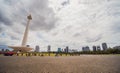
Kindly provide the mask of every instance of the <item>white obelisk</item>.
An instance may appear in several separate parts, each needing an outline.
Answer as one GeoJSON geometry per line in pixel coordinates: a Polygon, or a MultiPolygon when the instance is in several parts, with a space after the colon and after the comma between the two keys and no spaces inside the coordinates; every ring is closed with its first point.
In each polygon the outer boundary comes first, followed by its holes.
{"type": "Polygon", "coordinates": [[[26,27],[23,38],[22,43],[21,45],[25,47],[27,42],[28,35],[29,29],[30,20],[32,20],[32,16],[30,15],[26,17],[28,18],[26,19],[28,19],[26,27]]]}

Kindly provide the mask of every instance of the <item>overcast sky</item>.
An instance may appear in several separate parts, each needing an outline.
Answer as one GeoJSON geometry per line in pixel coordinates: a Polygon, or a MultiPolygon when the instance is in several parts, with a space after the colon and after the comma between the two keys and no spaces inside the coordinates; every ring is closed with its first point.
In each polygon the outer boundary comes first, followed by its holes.
{"type": "Polygon", "coordinates": [[[105,42],[109,45],[108,46],[112,47],[116,45],[120,45],[120,0],[0,0],[0,45],[21,45],[21,43],[23,35],[27,21],[27,15],[31,14],[33,19],[31,20],[30,27],[29,35],[27,44],[31,45],[33,48],[36,44],[40,46],[42,50],[46,50],[47,45],[51,45],[52,46],[52,50],[56,50],[58,47],[65,48],[63,47],[68,46],[72,49],[81,49],[82,46],[88,46],[99,45],[104,42],[105,42]]]}

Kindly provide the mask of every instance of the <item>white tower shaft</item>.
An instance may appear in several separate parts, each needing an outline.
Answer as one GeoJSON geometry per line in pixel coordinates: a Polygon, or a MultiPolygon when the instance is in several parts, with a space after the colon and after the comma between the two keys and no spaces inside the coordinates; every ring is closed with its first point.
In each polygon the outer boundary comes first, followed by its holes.
{"type": "Polygon", "coordinates": [[[28,17],[28,19],[26,27],[23,38],[22,42],[22,46],[26,46],[28,36],[29,28],[30,21],[32,18],[30,14],[28,17]]]}

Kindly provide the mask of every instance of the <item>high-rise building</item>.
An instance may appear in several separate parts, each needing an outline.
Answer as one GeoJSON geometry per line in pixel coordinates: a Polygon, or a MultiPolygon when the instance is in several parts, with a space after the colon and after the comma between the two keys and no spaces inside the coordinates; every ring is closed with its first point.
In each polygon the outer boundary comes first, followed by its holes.
{"type": "Polygon", "coordinates": [[[40,52],[40,47],[37,45],[36,44],[35,51],[36,52],[40,52]]]}
{"type": "Polygon", "coordinates": [[[65,53],[68,53],[69,51],[69,47],[67,45],[66,48],[64,50],[65,53]]]}
{"type": "Polygon", "coordinates": [[[64,52],[66,52],[66,48],[65,47],[64,52]]]}
{"type": "Polygon", "coordinates": [[[95,46],[93,46],[93,51],[97,51],[97,47],[95,46]]]}
{"type": "Polygon", "coordinates": [[[69,47],[67,45],[66,47],[66,53],[70,52],[69,51],[69,47]]]}
{"type": "Polygon", "coordinates": [[[49,53],[51,50],[51,46],[49,44],[47,50],[49,53]]]}
{"type": "Polygon", "coordinates": [[[101,51],[101,47],[99,46],[97,46],[97,51],[101,51]]]}
{"type": "Polygon", "coordinates": [[[58,52],[62,52],[61,48],[58,48],[58,52]]]}
{"type": "Polygon", "coordinates": [[[64,49],[62,49],[62,52],[64,52],[64,49]]]}
{"type": "Polygon", "coordinates": [[[85,51],[90,51],[90,50],[89,46],[85,46],[87,47],[82,47],[82,50],[85,51]]]}
{"type": "Polygon", "coordinates": [[[108,48],[106,43],[102,43],[102,47],[104,51],[108,49],[106,48],[108,48]]]}
{"type": "Polygon", "coordinates": [[[85,47],[82,47],[82,51],[84,51],[85,47]]]}

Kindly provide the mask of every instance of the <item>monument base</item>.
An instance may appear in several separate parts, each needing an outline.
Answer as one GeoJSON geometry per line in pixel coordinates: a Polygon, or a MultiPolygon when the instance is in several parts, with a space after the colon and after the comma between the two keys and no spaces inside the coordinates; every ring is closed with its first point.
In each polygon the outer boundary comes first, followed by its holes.
{"type": "Polygon", "coordinates": [[[30,52],[33,48],[21,46],[7,46],[11,48],[12,48],[14,52],[19,52],[17,51],[22,52],[30,52]]]}

